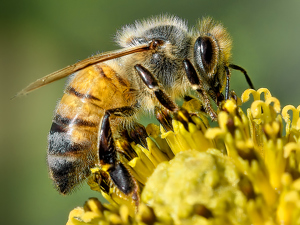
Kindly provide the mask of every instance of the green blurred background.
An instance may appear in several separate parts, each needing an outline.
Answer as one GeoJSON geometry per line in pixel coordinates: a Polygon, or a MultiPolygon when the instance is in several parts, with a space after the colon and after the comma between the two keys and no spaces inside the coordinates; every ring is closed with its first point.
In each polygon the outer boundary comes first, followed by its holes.
{"type": "MultiPolygon", "coordinates": [[[[70,210],[82,204],[90,197],[101,197],[98,193],[90,191],[86,184],[71,196],[61,196],[54,190],[47,171],[46,158],[47,137],[56,103],[62,95],[64,81],[60,81],[45,87],[27,96],[11,101],[10,98],[29,83],[47,74],[98,52],[112,50],[117,48],[112,39],[117,29],[135,20],[167,12],[188,20],[190,25],[194,25],[197,18],[208,15],[222,22],[228,29],[233,39],[233,62],[246,68],[256,87],[266,87],[281,101],[282,105],[291,104],[298,106],[299,102],[299,72],[300,46],[298,42],[300,38],[300,1],[190,1],[165,1],[161,0],[143,1],[139,0],[123,1],[81,0],[65,1],[18,0],[20,1],[2,1],[0,12],[0,65],[1,83],[0,137],[1,143],[0,167],[1,180],[0,191],[1,197],[0,224],[42,225],[65,224],[70,210]]],[[[241,73],[233,72],[231,85],[240,95],[247,86],[241,73]]]]}

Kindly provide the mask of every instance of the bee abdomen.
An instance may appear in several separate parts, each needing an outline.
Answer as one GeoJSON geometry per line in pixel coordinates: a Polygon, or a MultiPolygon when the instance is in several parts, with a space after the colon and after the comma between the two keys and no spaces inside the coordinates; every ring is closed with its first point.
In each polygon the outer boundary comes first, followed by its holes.
{"type": "Polygon", "coordinates": [[[97,129],[98,124],[82,119],[76,118],[72,119],[56,114],[53,121],[48,138],[48,156],[47,158],[50,174],[59,192],[65,194],[71,192],[73,188],[87,177],[90,173],[90,169],[94,164],[95,157],[93,149],[96,147],[93,145],[95,136],[86,131],[86,129],[97,129]],[[74,133],[76,133],[78,138],[77,141],[74,141],[74,133]]]}
{"type": "MultiPolygon", "coordinates": [[[[70,193],[75,187],[89,176],[90,170],[99,160],[97,148],[99,127],[100,122],[106,109],[117,108],[133,105],[135,95],[128,90],[131,90],[130,83],[123,79],[110,67],[104,64],[97,64],[77,72],[69,82],[62,98],[57,107],[48,138],[48,163],[50,174],[59,192],[63,194],[70,193]]],[[[126,185],[126,189],[132,189],[129,183],[117,180],[119,185],[126,185]]]]}
{"type": "Polygon", "coordinates": [[[79,158],[74,157],[70,156],[61,156],[48,154],[47,158],[51,176],[54,181],[55,185],[59,192],[63,194],[67,194],[72,191],[74,187],[88,176],[89,176],[90,172],[89,168],[85,166],[84,167],[85,163],[79,158]]]}
{"type": "Polygon", "coordinates": [[[91,100],[101,101],[100,99],[90,94],[83,94],[79,92],[74,88],[70,86],[68,86],[65,91],[67,93],[71,95],[74,95],[78,97],[78,98],[85,99],[83,98],[91,100]]]}
{"type": "Polygon", "coordinates": [[[57,114],[54,118],[50,131],[49,136],[49,154],[57,154],[59,155],[67,153],[75,153],[81,150],[83,150],[87,149],[91,147],[89,142],[87,140],[83,143],[76,143],[72,140],[70,134],[67,132],[69,131],[71,127],[77,128],[81,126],[92,127],[97,127],[97,125],[98,124],[87,121],[80,119],[70,119],[57,114]]]}
{"type": "Polygon", "coordinates": [[[56,116],[54,117],[52,126],[50,130],[50,133],[55,131],[56,128],[61,128],[71,126],[82,126],[93,127],[97,127],[98,125],[97,123],[91,122],[87,120],[77,118],[71,119],[70,119],[66,117],[61,116],[60,114],[56,114],[56,116]]]}

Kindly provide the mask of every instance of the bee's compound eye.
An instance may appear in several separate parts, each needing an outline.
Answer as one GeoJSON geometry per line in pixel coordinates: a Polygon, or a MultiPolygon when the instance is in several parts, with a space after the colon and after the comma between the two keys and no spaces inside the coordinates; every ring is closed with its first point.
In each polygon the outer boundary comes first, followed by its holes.
{"type": "Polygon", "coordinates": [[[203,72],[207,73],[212,72],[212,71],[215,67],[216,61],[216,45],[214,41],[211,37],[207,36],[208,37],[199,37],[196,41],[194,46],[194,50],[195,58],[197,63],[203,71],[203,72]]]}
{"type": "Polygon", "coordinates": [[[210,64],[212,60],[213,50],[212,44],[210,40],[211,39],[205,38],[201,38],[200,41],[200,52],[202,59],[203,63],[208,65],[210,64]]]}

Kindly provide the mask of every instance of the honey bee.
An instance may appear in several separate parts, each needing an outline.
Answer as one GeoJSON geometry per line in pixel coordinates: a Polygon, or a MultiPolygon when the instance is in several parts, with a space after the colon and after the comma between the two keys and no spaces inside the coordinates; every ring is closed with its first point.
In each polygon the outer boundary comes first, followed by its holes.
{"type": "Polygon", "coordinates": [[[48,138],[48,153],[47,158],[50,174],[59,192],[63,194],[68,194],[80,183],[90,175],[90,169],[98,165],[102,168],[101,179],[108,180],[123,195],[131,198],[136,207],[139,203],[139,189],[137,181],[131,175],[130,171],[118,158],[118,150],[115,144],[114,140],[120,130],[132,127],[140,114],[147,112],[154,114],[155,106],[175,113],[179,108],[175,101],[177,99],[195,92],[202,103],[205,111],[214,121],[218,117],[212,105],[213,100],[218,106],[222,100],[229,98],[230,68],[238,70],[244,73],[250,87],[254,88],[251,81],[244,69],[236,65],[230,64],[231,50],[231,40],[225,28],[219,23],[214,21],[210,18],[204,18],[192,29],[188,28],[186,22],[175,16],[163,15],[123,27],[116,35],[116,40],[122,49],[95,55],[37,80],[18,93],[17,96],[23,95],[59,79],[71,75],[68,81],[62,98],[57,106],[48,138]],[[222,93],[225,89],[225,98],[222,93]]]}

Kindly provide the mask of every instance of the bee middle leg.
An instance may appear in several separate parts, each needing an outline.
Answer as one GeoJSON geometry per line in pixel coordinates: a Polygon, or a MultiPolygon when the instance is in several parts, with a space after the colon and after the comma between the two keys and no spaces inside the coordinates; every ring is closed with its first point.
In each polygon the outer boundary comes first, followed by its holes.
{"type": "MultiPolygon", "coordinates": [[[[127,132],[130,138],[136,143],[141,145],[145,148],[147,148],[146,136],[147,138],[148,136],[146,130],[144,126],[138,123],[134,122],[132,128],[130,128],[127,132]]],[[[108,110],[107,113],[113,114],[114,116],[123,117],[129,117],[135,114],[135,108],[139,107],[137,106],[133,107],[129,106],[124,106],[126,107],[122,107],[108,110]]]]}
{"type": "Polygon", "coordinates": [[[109,119],[110,115],[113,114],[119,116],[128,116],[134,114],[133,108],[129,107],[121,107],[123,108],[109,110],[105,112],[105,115],[103,116],[99,131],[99,142],[98,147],[99,153],[99,159],[101,167],[108,173],[113,183],[121,193],[121,198],[129,200],[135,207],[139,205],[140,198],[139,195],[139,187],[137,181],[133,177],[129,170],[122,162],[118,160],[117,155],[117,151],[112,132],[109,119]]]}
{"type": "Polygon", "coordinates": [[[213,108],[212,108],[209,96],[209,94],[204,90],[202,81],[200,80],[194,67],[188,59],[184,59],[183,63],[187,77],[193,89],[199,93],[199,95],[200,99],[204,106],[206,113],[208,113],[213,121],[217,119],[217,114],[213,108]]]}

